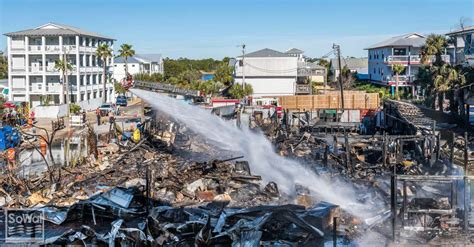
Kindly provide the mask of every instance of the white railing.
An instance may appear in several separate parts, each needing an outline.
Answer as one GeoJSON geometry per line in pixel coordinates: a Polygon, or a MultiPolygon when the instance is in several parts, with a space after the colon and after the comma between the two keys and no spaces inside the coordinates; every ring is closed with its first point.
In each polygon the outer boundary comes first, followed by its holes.
{"type": "Polygon", "coordinates": [[[50,85],[46,86],[46,91],[52,93],[60,93],[62,88],[62,85],[58,83],[55,83],[55,85],[50,85]]]}
{"type": "Polygon", "coordinates": [[[67,52],[71,52],[76,50],[76,45],[64,45],[63,48],[64,46],[64,51],[67,52]]]}
{"type": "Polygon", "coordinates": [[[43,84],[41,83],[36,83],[32,84],[29,88],[30,92],[34,92],[33,93],[37,92],[41,92],[45,91],[43,89],[43,84]]]}
{"type": "Polygon", "coordinates": [[[12,72],[25,72],[26,70],[26,68],[12,68],[12,70],[11,68],[12,72]]]}
{"type": "Polygon", "coordinates": [[[25,49],[24,45],[20,46],[13,46],[12,45],[11,50],[16,51],[24,51],[25,49]]]}
{"type": "Polygon", "coordinates": [[[12,90],[11,91],[16,93],[17,92],[26,92],[26,88],[12,88],[12,90]]]}
{"type": "Polygon", "coordinates": [[[28,48],[29,51],[34,52],[41,52],[42,50],[42,46],[40,45],[29,45],[28,48]]]}
{"type": "Polygon", "coordinates": [[[94,51],[98,48],[97,47],[83,46],[79,46],[79,50],[85,52],[96,52],[94,51]]]}
{"type": "Polygon", "coordinates": [[[53,66],[47,66],[46,68],[46,72],[58,72],[60,71],[53,66]]]}
{"type": "MultiPolygon", "coordinates": [[[[398,81],[399,83],[412,82],[417,79],[415,75],[399,75],[398,77],[398,81]]],[[[384,78],[386,82],[396,82],[397,79],[396,76],[387,76],[384,78]]]]}
{"type": "MultiPolygon", "coordinates": [[[[422,59],[420,55],[389,55],[391,56],[387,56],[384,60],[385,63],[390,64],[394,64],[398,63],[403,64],[409,64],[407,63],[414,64],[421,64],[421,59],[422,59]]],[[[448,55],[442,55],[441,58],[445,63],[450,63],[450,56],[448,55]]],[[[436,60],[436,56],[431,55],[433,56],[429,56],[427,63],[432,63],[436,60]]]]}
{"type": "Polygon", "coordinates": [[[60,46],[58,45],[46,45],[45,50],[46,48],[46,52],[55,52],[55,53],[60,51],[60,46]]]}
{"type": "Polygon", "coordinates": [[[42,73],[43,69],[43,66],[29,66],[29,72],[34,73],[42,73]]]}

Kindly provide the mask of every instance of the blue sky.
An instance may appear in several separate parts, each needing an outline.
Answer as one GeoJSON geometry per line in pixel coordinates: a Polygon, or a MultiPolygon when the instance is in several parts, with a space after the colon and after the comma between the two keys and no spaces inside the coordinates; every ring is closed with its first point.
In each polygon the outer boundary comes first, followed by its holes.
{"type": "MultiPolygon", "coordinates": [[[[268,47],[279,50],[285,50],[294,47],[304,50],[306,56],[319,57],[330,51],[332,44],[337,43],[341,45],[341,51],[344,56],[366,56],[365,47],[389,37],[410,32],[429,33],[433,32],[442,33],[458,27],[460,17],[474,18],[474,0],[399,0],[395,1],[381,0],[243,0],[236,1],[218,0],[84,0],[0,0],[0,33],[15,31],[36,27],[48,22],[63,23],[116,38],[118,44],[130,42],[138,53],[161,53],[165,56],[175,58],[179,57],[200,58],[210,57],[219,59],[226,56],[236,56],[240,54],[238,44],[246,43],[248,52],[268,47]]],[[[5,50],[7,37],[3,36],[0,40],[0,49],[5,50]]]]}

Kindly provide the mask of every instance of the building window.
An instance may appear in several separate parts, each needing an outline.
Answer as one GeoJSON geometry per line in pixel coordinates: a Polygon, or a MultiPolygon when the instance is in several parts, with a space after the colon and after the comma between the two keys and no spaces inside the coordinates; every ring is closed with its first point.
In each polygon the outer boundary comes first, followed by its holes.
{"type": "Polygon", "coordinates": [[[80,100],[83,101],[85,97],[85,94],[83,93],[81,93],[80,100]]]}
{"type": "Polygon", "coordinates": [[[375,74],[376,73],[376,69],[374,67],[373,69],[373,73],[375,74]]]}
{"type": "Polygon", "coordinates": [[[397,55],[402,56],[407,55],[407,49],[405,48],[394,48],[393,51],[394,55],[397,55]]]}
{"type": "Polygon", "coordinates": [[[102,97],[102,91],[103,90],[99,91],[99,97],[102,97]]]}
{"type": "Polygon", "coordinates": [[[97,92],[95,90],[93,93],[93,98],[97,98],[97,92]]]}

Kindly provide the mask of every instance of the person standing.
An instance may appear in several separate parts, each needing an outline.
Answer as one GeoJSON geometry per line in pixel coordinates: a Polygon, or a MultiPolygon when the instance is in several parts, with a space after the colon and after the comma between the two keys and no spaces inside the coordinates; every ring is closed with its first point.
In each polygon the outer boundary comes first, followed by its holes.
{"type": "Polygon", "coordinates": [[[97,124],[100,125],[101,125],[101,121],[100,110],[98,107],[96,110],[96,114],[97,124]]]}

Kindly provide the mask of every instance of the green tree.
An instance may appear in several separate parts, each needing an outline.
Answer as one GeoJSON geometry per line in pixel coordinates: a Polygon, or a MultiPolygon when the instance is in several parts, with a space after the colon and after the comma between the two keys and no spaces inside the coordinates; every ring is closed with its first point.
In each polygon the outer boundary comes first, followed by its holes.
{"type": "Polygon", "coordinates": [[[253,93],[253,89],[251,85],[249,84],[245,84],[245,88],[243,88],[241,84],[235,84],[229,89],[229,93],[233,98],[237,99],[241,99],[252,94],[253,93]]]}
{"type": "Polygon", "coordinates": [[[1,50],[0,52],[0,79],[4,79],[8,77],[8,63],[6,58],[3,52],[1,50]]]}
{"type": "MultiPolygon", "coordinates": [[[[427,101],[435,110],[436,101],[438,101],[438,110],[443,111],[442,107],[443,97],[446,93],[451,91],[465,84],[466,82],[466,78],[462,72],[448,64],[444,64],[440,66],[425,66],[419,69],[416,83],[422,86],[426,89],[428,93],[427,101]]],[[[450,98],[450,106],[455,105],[454,98],[450,98]]]]}
{"type": "Polygon", "coordinates": [[[78,105],[73,103],[71,104],[70,105],[70,111],[72,114],[76,114],[80,112],[81,111],[81,107],[78,105]]]}
{"type": "Polygon", "coordinates": [[[422,48],[422,62],[425,63],[429,62],[431,60],[431,56],[435,55],[435,60],[433,64],[433,65],[437,66],[441,66],[444,63],[442,59],[442,55],[445,51],[448,45],[448,42],[444,35],[430,34],[426,39],[425,44],[422,48]]]}
{"type": "Polygon", "coordinates": [[[114,91],[119,94],[125,94],[126,92],[126,90],[121,83],[117,82],[115,82],[114,85],[114,91]]]}
{"type": "Polygon", "coordinates": [[[215,73],[214,80],[218,81],[222,83],[227,86],[232,84],[233,80],[233,68],[226,63],[222,63],[217,69],[215,73]]]}
{"type": "Polygon", "coordinates": [[[178,78],[182,84],[190,84],[194,81],[200,80],[201,76],[201,74],[199,71],[195,70],[186,70],[179,74],[178,78]]]}
{"type": "MultiPolygon", "coordinates": [[[[344,89],[349,89],[353,87],[354,85],[355,79],[356,81],[355,74],[345,65],[342,69],[342,73],[341,71],[343,81],[343,85],[344,89]]],[[[340,87],[338,83],[337,85],[338,89],[340,87]]]]}
{"type": "Polygon", "coordinates": [[[110,45],[103,43],[105,44],[100,44],[96,51],[96,56],[101,58],[102,62],[103,72],[102,70],[103,88],[103,103],[107,102],[107,89],[106,85],[107,79],[107,62],[110,57],[112,57],[112,49],[108,46],[110,45]]]}
{"type": "MultiPolygon", "coordinates": [[[[67,109],[69,109],[69,105],[70,101],[69,92],[70,88],[67,77],[68,75],[68,71],[71,71],[72,69],[72,65],[66,60],[61,59],[55,61],[55,69],[60,70],[62,75],[63,81],[63,88],[65,88],[66,94],[66,99],[67,109]]],[[[69,112],[68,110],[67,116],[69,116],[69,112]]]]}
{"type": "Polygon", "coordinates": [[[168,84],[177,85],[179,83],[179,79],[175,77],[171,77],[166,81],[168,84]]]}
{"type": "Polygon", "coordinates": [[[395,96],[397,100],[400,100],[399,89],[399,76],[405,69],[405,68],[402,64],[396,63],[391,66],[393,73],[395,73],[396,86],[395,89],[395,96]]]}
{"type": "Polygon", "coordinates": [[[119,56],[124,58],[125,62],[125,74],[128,75],[128,66],[127,61],[129,57],[133,57],[135,54],[135,50],[132,49],[132,45],[128,44],[122,44],[118,52],[119,52],[119,56]]]}

